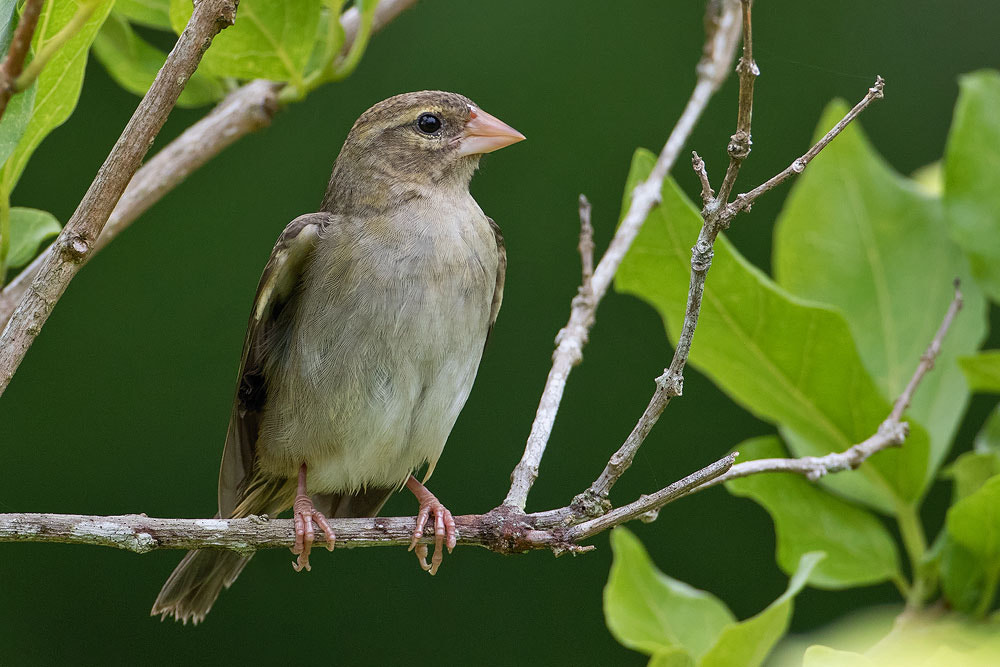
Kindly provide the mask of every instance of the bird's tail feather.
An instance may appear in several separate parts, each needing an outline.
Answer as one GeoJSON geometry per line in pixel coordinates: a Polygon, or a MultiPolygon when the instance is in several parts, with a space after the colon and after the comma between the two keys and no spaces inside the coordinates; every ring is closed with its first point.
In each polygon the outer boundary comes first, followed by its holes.
{"type": "MultiPolygon", "coordinates": [[[[161,615],[161,620],[171,616],[185,624],[190,620],[196,624],[204,619],[222,590],[232,585],[252,556],[225,550],[193,550],[188,552],[164,584],[151,610],[151,615],[161,615]]],[[[282,479],[256,479],[249,486],[242,501],[234,512],[233,518],[245,517],[254,514],[268,514],[274,517],[291,506],[294,495],[294,482],[282,479]]]]}

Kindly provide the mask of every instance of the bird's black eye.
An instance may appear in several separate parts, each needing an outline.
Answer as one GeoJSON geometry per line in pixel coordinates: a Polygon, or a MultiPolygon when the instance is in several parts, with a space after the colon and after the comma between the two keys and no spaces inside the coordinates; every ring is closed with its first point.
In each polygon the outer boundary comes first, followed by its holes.
{"type": "Polygon", "coordinates": [[[440,119],[437,115],[430,113],[422,113],[417,120],[417,126],[420,131],[425,134],[433,134],[440,130],[442,123],[440,119]]]}

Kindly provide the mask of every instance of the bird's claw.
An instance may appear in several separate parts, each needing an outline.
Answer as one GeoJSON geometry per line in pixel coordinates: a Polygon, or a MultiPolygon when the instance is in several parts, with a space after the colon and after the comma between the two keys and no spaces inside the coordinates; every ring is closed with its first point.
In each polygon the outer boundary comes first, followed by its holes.
{"type": "Polygon", "coordinates": [[[408,550],[413,551],[417,557],[422,569],[433,575],[437,572],[443,560],[444,546],[451,553],[457,542],[457,533],[456,524],[452,513],[428,492],[428,497],[421,502],[411,542],[408,550]],[[419,543],[432,512],[434,516],[434,552],[428,565],[427,561],[428,545],[419,543]]]}
{"type": "Polygon", "coordinates": [[[333,551],[335,543],[335,535],[325,516],[315,508],[308,495],[301,494],[296,497],[293,506],[293,517],[295,532],[295,543],[291,549],[292,553],[297,555],[297,559],[293,563],[293,569],[298,572],[304,569],[310,571],[309,555],[315,539],[314,521],[322,529],[325,535],[328,550],[333,551]]]}

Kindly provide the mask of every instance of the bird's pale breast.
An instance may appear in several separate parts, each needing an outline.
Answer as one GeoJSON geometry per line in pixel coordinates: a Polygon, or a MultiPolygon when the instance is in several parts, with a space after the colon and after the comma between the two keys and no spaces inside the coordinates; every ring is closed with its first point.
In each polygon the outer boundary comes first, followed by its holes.
{"type": "Polygon", "coordinates": [[[263,418],[257,450],[263,472],[292,478],[303,460],[308,464],[310,492],[330,492],[402,484],[411,472],[428,461],[433,467],[471,390],[487,334],[498,263],[496,240],[487,219],[470,195],[459,197],[419,197],[397,208],[394,214],[364,221],[344,219],[326,228],[306,271],[297,327],[292,331],[284,362],[269,365],[269,402],[263,418]]]}

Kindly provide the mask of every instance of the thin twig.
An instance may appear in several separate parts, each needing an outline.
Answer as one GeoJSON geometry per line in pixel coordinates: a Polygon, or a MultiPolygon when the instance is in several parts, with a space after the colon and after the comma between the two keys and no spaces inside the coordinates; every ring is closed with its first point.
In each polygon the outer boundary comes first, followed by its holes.
{"type": "Polygon", "coordinates": [[[660,201],[662,184],[710,98],[726,77],[739,34],[738,8],[731,0],[721,3],[721,13],[707,23],[712,29],[706,37],[705,54],[698,66],[698,78],[693,92],[661,152],[648,178],[633,189],[629,208],[616,233],[595,269],[591,282],[591,299],[574,299],[568,323],[557,335],[552,367],[548,375],[522,457],[511,475],[512,483],[504,505],[523,511],[530,489],[538,475],[538,469],[553,427],[568,377],[573,367],[580,361],[596,311],[627,251],[636,237],[650,210],[660,201]]]}
{"type": "Polygon", "coordinates": [[[887,448],[902,445],[908,435],[909,428],[908,423],[900,421],[923,377],[933,368],[934,362],[940,351],[942,342],[963,304],[963,298],[956,279],[954,297],[935,335],[920,361],[905,389],[897,399],[888,418],[880,425],[876,433],[864,441],[854,445],[843,452],[833,453],[818,457],[760,459],[736,464],[725,474],[702,485],[698,490],[734,479],[767,472],[790,472],[800,474],[814,481],[827,474],[856,469],[871,456],[887,448]]]}
{"type": "Polygon", "coordinates": [[[707,206],[714,198],[715,194],[711,186],[704,160],[699,156],[697,152],[692,151],[692,166],[699,179],[701,186],[701,195],[703,206],[707,206]]]}
{"type": "Polygon", "coordinates": [[[237,0],[202,0],[195,5],[191,18],[152,84],[105,161],[78,207],[53,244],[55,251],[50,253],[0,336],[0,395],[5,390],[19,365],[59,299],[90,253],[111,213],[180,95],[215,35],[234,21],[237,0]]]}
{"type": "Polygon", "coordinates": [[[593,228],[591,220],[592,209],[591,204],[585,195],[581,194],[579,198],[580,237],[578,247],[581,258],[581,269],[582,273],[581,290],[589,294],[594,267],[594,253],[593,228]]]}
{"type": "MultiPolygon", "coordinates": [[[[613,454],[604,470],[589,488],[574,499],[574,506],[582,512],[597,516],[608,509],[607,498],[612,487],[630,466],[636,453],[672,398],[683,393],[683,372],[688,359],[700,312],[706,279],[714,254],[714,243],[719,233],[729,225],[734,215],[745,208],[733,208],[743,195],[738,196],[731,205],[726,203],[724,187],[720,187],[719,194],[707,202],[702,210],[703,225],[692,251],[690,282],[684,318],[670,365],[656,381],[656,387],[647,407],[623,445],[613,454]]],[[[748,98],[744,87],[749,87],[752,93],[753,81],[759,72],[751,57],[752,48],[744,45],[742,62],[748,63],[753,75],[740,77],[739,109],[748,111],[739,114],[738,123],[745,124],[734,134],[730,144],[731,150],[737,136],[744,132],[749,142],[749,122],[752,97],[748,98]]],[[[883,83],[880,77],[875,87],[819,142],[807,152],[810,160],[847,126],[871,101],[880,97],[883,83]]],[[[745,155],[739,157],[730,150],[731,159],[727,177],[732,173],[737,173],[745,155]]],[[[695,153],[692,165],[700,179],[705,165],[695,153]]],[[[744,0],[744,22],[750,20],[749,1],[744,0]]],[[[751,34],[749,24],[745,23],[746,37],[751,34]]],[[[703,182],[703,193],[707,178],[707,174],[703,182]]]]}
{"type": "Polygon", "coordinates": [[[739,93],[737,127],[736,131],[731,137],[727,150],[730,160],[723,182],[719,189],[717,201],[727,202],[743,161],[750,155],[752,143],[751,136],[751,127],[754,87],[755,80],[761,74],[753,57],[751,10],[752,0],[741,0],[742,12],[743,47],[741,57],[737,65],[737,71],[739,82],[739,93]]]}
{"type": "MultiPolygon", "coordinates": [[[[136,173],[105,226],[88,260],[153,205],[195,171],[227,147],[248,134],[268,126],[279,108],[278,95],[284,84],[262,80],[254,80],[235,90],[208,114],[160,151],[136,173]]],[[[50,246],[12,280],[0,293],[0,331],[4,327],[54,246],[50,246]]],[[[382,0],[377,7],[372,30],[378,31],[417,0],[382,0]]],[[[344,32],[343,53],[351,47],[358,33],[360,22],[359,11],[353,7],[342,15],[341,22],[344,32]]]]}
{"type": "Polygon", "coordinates": [[[23,7],[6,56],[0,66],[0,118],[2,118],[8,103],[15,91],[14,83],[21,73],[36,27],[44,0],[26,0],[23,7]]]}
{"type": "Polygon", "coordinates": [[[784,170],[767,181],[746,193],[737,195],[727,207],[724,216],[729,220],[740,211],[748,209],[757,198],[782,183],[793,175],[801,174],[812,159],[839,134],[862,112],[874,101],[883,98],[885,82],[881,76],[877,76],[875,84],[870,88],[867,95],[860,101],[822,138],[803,155],[795,160],[784,170]]]}

